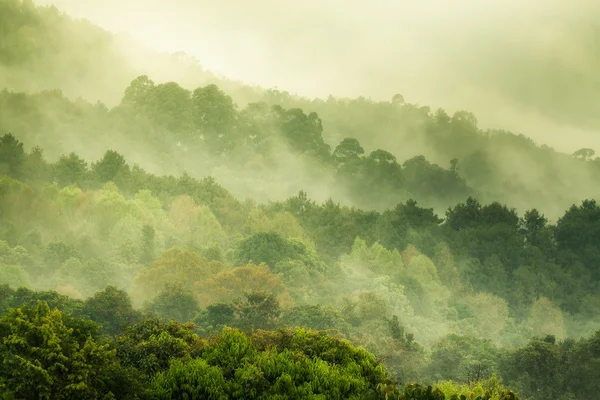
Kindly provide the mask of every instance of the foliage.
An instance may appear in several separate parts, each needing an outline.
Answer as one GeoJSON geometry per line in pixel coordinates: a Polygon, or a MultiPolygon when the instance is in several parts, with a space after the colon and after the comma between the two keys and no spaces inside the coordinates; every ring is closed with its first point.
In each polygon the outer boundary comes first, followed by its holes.
{"type": "Polygon", "coordinates": [[[453,114],[410,103],[397,93],[388,101],[358,99],[307,99],[274,89],[250,88],[214,77],[186,57],[126,53],[120,39],[85,21],[73,20],[53,7],[37,7],[29,1],[0,0],[0,86],[10,88],[0,92],[0,309],[1,362],[0,391],[16,398],[176,398],[180,397],[249,398],[514,398],[501,382],[530,399],[597,398],[600,256],[599,159],[590,147],[566,155],[509,132],[480,129],[476,115],[461,109],[453,114]],[[147,66],[165,65],[170,72],[150,78],[147,66]],[[426,384],[399,386],[391,378],[426,384]],[[76,96],[110,101],[95,104],[76,96]],[[361,344],[376,356],[350,344],[361,344]]]}
{"type": "Polygon", "coordinates": [[[81,321],[70,319],[57,310],[51,311],[46,303],[39,301],[36,306],[8,310],[0,320],[0,354],[3,366],[0,373],[0,387],[7,391],[3,394],[17,398],[64,399],[94,399],[109,393],[110,375],[114,370],[115,361],[115,352],[105,345],[100,344],[94,339],[96,326],[81,321]]]}

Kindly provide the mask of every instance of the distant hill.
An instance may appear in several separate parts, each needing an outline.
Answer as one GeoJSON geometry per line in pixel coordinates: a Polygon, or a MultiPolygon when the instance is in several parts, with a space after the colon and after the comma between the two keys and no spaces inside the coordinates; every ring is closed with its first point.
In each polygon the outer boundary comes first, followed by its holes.
{"type": "Polygon", "coordinates": [[[59,89],[71,97],[84,97],[92,101],[99,100],[109,104],[117,104],[122,95],[122,88],[126,86],[136,77],[142,74],[149,74],[160,80],[177,80],[186,86],[195,87],[215,82],[241,99],[256,99],[258,89],[219,77],[204,69],[197,60],[183,53],[165,54],[146,49],[127,37],[110,33],[87,21],[70,18],[53,6],[45,7],[35,6],[31,0],[0,0],[0,87],[18,91],[34,92],[50,89],[59,89]]]}
{"type": "Polygon", "coordinates": [[[168,55],[147,50],[125,37],[113,35],[86,21],[74,20],[52,7],[36,7],[31,1],[0,0],[0,86],[9,89],[0,95],[0,131],[12,132],[29,146],[41,145],[51,159],[74,151],[89,159],[96,159],[108,148],[113,148],[155,173],[179,173],[187,171],[195,175],[212,175],[238,196],[274,200],[285,198],[303,189],[309,189],[311,196],[322,200],[329,197],[365,208],[385,208],[411,196],[440,210],[472,193],[483,201],[500,201],[523,210],[533,206],[543,207],[549,216],[558,215],[568,206],[585,198],[600,198],[600,159],[595,157],[592,149],[583,149],[573,156],[537,144],[525,136],[499,130],[480,129],[476,116],[467,111],[447,112],[407,102],[400,93],[387,101],[374,101],[361,97],[354,99],[309,99],[274,89],[266,90],[219,77],[205,70],[197,60],[182,53],[168,55]],[[344,139],[357,139],[360,164],[331,163],[344,139]],[[382,155],[392,161],[393,169],[373,175],[371,161],[381,159],[382,155]],[[216,139],[213,149],[206,145],[207,134],[216,139]],[[385,189],[387,196],[373,195],[379,191],[366,189],[369,185],[380,190],[385,189]],[[137,78],[146,74],[153,82],[148,86],[137,78]],[[144,88],[141,98],[135,94],[137,84],[144,88]]]}

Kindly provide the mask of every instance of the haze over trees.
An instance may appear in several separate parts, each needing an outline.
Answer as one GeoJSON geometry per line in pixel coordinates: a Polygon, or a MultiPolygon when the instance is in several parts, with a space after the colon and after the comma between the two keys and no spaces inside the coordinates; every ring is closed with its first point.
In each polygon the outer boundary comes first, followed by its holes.
{"type": "MultiPolygon", "coordinates": [[[[125,64],[116,49],[118,39],[88,22],[74,20],[52,8],[38,7],[28,1],[0,0],[0,103],[0,398],[81,399],[257,398],[406,399],[516,398],[536,400],[594,398],[600,389],[600,197],[600,159],[590,147],[566,154],[509,132],[479,129],[477,116],[467,111],[446,112],[407,102],[400,93],[385,101],[358,99],[307,99],[274,89],[253,88],[215,77],[199,67],[179,80],[159,80],[125,64]],[[97,100],[118,85],[120,96],[110,106],[97,100]],[[77,85],[95,81],[97,86],[77,85]]],[[[184,61],[156,53],[157,59],[170,60],[175,75],[184,61]]]]}

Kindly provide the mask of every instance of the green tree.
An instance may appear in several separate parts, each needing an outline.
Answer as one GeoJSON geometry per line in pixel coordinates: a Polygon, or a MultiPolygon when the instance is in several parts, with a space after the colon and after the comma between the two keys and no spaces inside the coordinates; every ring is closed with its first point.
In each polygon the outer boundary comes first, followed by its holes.
{"type": "Polygon", "coordinates": [[[503,378],[510,387],[521,393],[524,398],[529,398],[533,400],[560,399],[567,392],[565,385],[566,371],[562,349],[553,336],[547,336],[542,339],[536,338],[530,341],[526,346],[509,351],[500,366],[503,378]]]}
{"type": "Polygon", "coordinates": [[[46,303],[39,301],[36,306],[9,310],[0,319],[0,356],[2,363],[0,370],[0,385],[8,398],[47,399],[95,399],[110,394],[111,369],[116,369],[115,351],[104,345],[98,344],[94,339],[96,327],[92,324],[67,317],[57,310],[51,311],[46,303]]]}
{"type": "Polygon", "coordinates": [[[145,224],[142,229],[142,235],[141,240],[139,262],[147,266],[151,265],[155,258],[155,237],[156,235],[155,230],[151,225],[145,224]]]}
{"type": "Polygon", "coordinates": [[[600,280],[600,269],[596,268],[600,260],[600,248],[597,243],[600,243],[600,207],[595,200],[584,200],[580,206],[572,205],[562,217],[557,222],[555,232],[555,236],[559,250],[566,253],[576,255],[584,264],[589,270],[593,277],[596,281],[600,280]]]}
{"type": "Polygon", "coordinates": [[[600,330],[597,330],[591,337],[582,339],[573,345],[568,354],[568,374],[566,381],[575,398],[593,398],[600,389],[600,380],[597,379],[597,374],[600,369],[600,330]]]}
{"type": "Polygon", "coordinates": [[[92,164],[91,169],[92,172],[99,181],[103,183],[110,181],[114,181],[118,173],[126,173],[129,171],[129,167],[126,162],[124,157],[120,154],[112,150],[108,150],[104,155],[102,159],[97,162],[92,164]]]}
{"type": "Polygon", "coordinates": [[[590,161],[593,156],[595,155],[595,151],[593,149],[587,148],[583,148],[574,152],[572,155],[574,157],[581,160],[590,161]]]}
{"type": "Polygon", "coordinates": [[[539,246],[541,243],[542,245],[543,235],[548,222],[547,218],[536,209],[532,209],[527,211],[526,211],[524,215],[520,221],[521,233],[525,235],[527,242],[533,246],[539,246]]]}
{"type": "Polygon", "coordinates": [[[341,163],[345,163],[351,160],[356,159],[363,155],[365,151],[361,146],[358,140],[351,138],[346,138],[334,149],[333,156],[336,162],[341,163]]]}
{"type": "Polygon", "coordinates": [[[87,163],[76,154],[71,152],[68,156],[63,155],[54,165],[54,174],[60,186],[67,186],[75,184],[80,186],[85,180],[88,172],[87,163]]]}
{"type": "Polygon", "coordinates": [[[104,332],[110,335],[115,335],[124,332],[128,326],[133,324],[141,320],[141,314],[137,311],[133,309],[129,296],[125,291],[120,290],[113,286],[108,286],[103,290],[98,292],[92,297],[86,300],[82,310],[82,314],[99,324],[104,332]]]}
{"type": "Polygon", "coordinates": [[[337,310],[330,306],[312,305],[303,305],[294,307],[284,313],[281,321],[283,326],[293,328],[300,327],[304,327],[308,329],[321,330],[337,329],[343,332],[348,332],[349,326],[344,319],[344,316],[337,310]]]}
{"type": "Polygon", "coordinates": [[[236,309],[237,320],[236,322],[239,327],[245,329],[273,329],[277,326],[281,312],[279,303],[276,297],[272,294],[265,292],[255,292],[245,294],[245,299],[238,299],[234,302],[236,309]]]}
{"type": "Polygon", "coordinates": [[[219,302],[207,306],[207,321],[210,325],[216,329],[221,329],[225,326],[233,326],[234,322],[236,307],[234,304],[225,303],[219,302]]]}
{"type": "Polygon", "coordinates": [[[260,331],[251,336],[226,327],[221,334],[208,341],[200,358],[186,362],[173,362],[168,371],[158,376],[152,383],[151,398],[192,398],[198,396],[217,399],[268,398],[307,398],[352,399],[367,398],[378,395],[378,385],[386,378],[384,369],[371,354],[344,341],[321,333],[301,329],[272,332],[260,331]]]}
{"type": "Polygon", "coordinates": [[[52,170],[51,166],[47,163],[43,156],[43,151],[41,147],[35,145],[27,155],[26,153],[25,161],[23,167],[23,176],[30,182],[37,182],[35,183],[47,182],[51,180],[52,170]]]}
{"type": "Polygon", "coordinates": [[[192,321],[199,311],[199,306],[197,301],[192,292],[188,291],[180,285],[172,284],[167,283],[162,291],[148,304],[147,309],[150,313],[154,314],[161,318],[172,319],[182,323],[192,321]]]}
{"type": "Polygon", "coordinates": [[[450,380],[456,382],[467,382],[475,370],[483,372],[482,379],[486,378],[499,367],[501,351],[489,340],[481,339],[469,336],[464,336],[453,334],[445,336],[441,339],[432,347],[431,360],[426,370],[427,379],[433,382],[444,380],[450,380]]]}
{"type": "Polygon", "coordinates": [[[164,322],[158,319],[150,318],[128,327],[124,334],[115,339],[114,345],[117,351],[117,355],[124,367],[135,368],[140,375],[140,380],[147,383],[158,373],[167,370],[171,361],[175,359],[182,359],[186,357],[197,357],[201,353],[203,342],[193,331],[194,324],[181,324],[175,321],[164,322]]]}
{"type": "Polygon", "coordinates": [[[272,232],[260,232],[250,236],[241,242],[236,248],[234,262],[238,265],[250,263],[259,264],[264,263],[274,269],[279,263],[292,260],[299,260],[304,262],[308,269],[315,271],[323,271],[325,267],[314,252],[305,244],[299,240],[283,238],[280,234],[272,232]]]}
{"type": "Polygon", "coordinates": [[[223,152],[231,149],[234,145],[237,138],[234,129],[237,118],[237,112],[236,107],[231,97],[222,92],[216,85],[213,84],[194,90],[191,96],[194,113],[193,117],[194,125],[201,133],[206,141],[218,152],[223,152]]]}
{"type": "Polygon", "coordinates": [[[157,375],[153,380],[149,397],[153,399],[198,399],[227,400],[231,398],[228,395],[228,384],[221,369],[217,366],[212,366],[202,359],[194,359],[187,362],[176,360],[171,363],[168,370],[157,375]]]}
{"type": "Polygon", "coordinates": [[[13,178],[20,178],[25,160],[25,153],[23,147],[23,143],[17,140],[12,134],[8,133],[0,137],[0,175],[7,175],[13,178]]]}

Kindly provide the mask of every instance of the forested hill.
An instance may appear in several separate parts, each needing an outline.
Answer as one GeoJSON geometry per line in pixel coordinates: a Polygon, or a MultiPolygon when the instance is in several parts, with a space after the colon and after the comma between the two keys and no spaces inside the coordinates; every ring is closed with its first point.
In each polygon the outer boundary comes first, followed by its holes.
{"type": "Polygon", "coordinates": [[[216,77],[189,58],[148,52],[87,22],[73,20],[54,8],[38,8],[29,1],[0,0],[0,86],[0,156],[0,399],[25,398],[61,399],[284,398],[459,400],[468,397],[488,400],[517,399],[504,385],[528,400],[596,398],[600,385],[600,160],[590,148],[567,155],[511,132],[480,130],[476,116],[465,110],[449,112],[411,103],[397,93],[388,102],[365,99],[305,99],[283,91],[259,89],[216,77]],[[437,386],[430,388],[404,384],[416,381],[437,386]]]}
{"type": "Polygon", "coordinates": [[[216,83],[242,98],[253,98],[257,89],[218,77],[203,68],[198,61],[183,53],[173,54],[164,54],[144,48],[126,36],[112,34],[87,21],[70,18],[55,7],[38,7],[30,0],[0,0],[0,87],[20,91],[35,92],[48,89],[58,89],[75,98],[81,96],[94,101],[99,100],[109,104],[118,104],[123,88],[137,76],[148,72],[161,79],[176,79],[188,85],[216,83]]]}
{"type": "MultiPolygon", "coordinates": [[[[311,201],[304,192],[281,202],[262,204],[241,201],[210,179],[153,175],[132,164],[116,151],[107,151],[99,160],[89,163],[73,152],[49,164],[38,147],[26,153],[22,143],[9,134],[0,138],[0,156],[6,176],[0,179],[0,312],[0,354],[12,367],[0,370],[0,386],[26,397],[34,389],[56,394],[70,386],[77,393],[114,391],[118,398],[130,398],[148,388],[156,396],[162,390],[210,390],[243,397],[247,390],[275,393],[298,390],[302,393],[362,393],[374,389],[387,375],[395,381],[435,383],[447,394],[497,391],[492,400],[499,400],[500,379],[526,399],[587,398],[598,390],[598,347],[600,319],[598,257],[600,206],[591,199],[566,210],[555,225],[534,209],[522,215],[498,203],[483,204],[472,198],[454,205],[443,216],[410,200],[382,213],[311,201]],[[299,330],[244,335],[227,329],[207,342],[197,337],[218,334],[225,325],[243,330],[303,327],[335,332],[372,352],[385,363],[386,374],[371,356],[323,335],[299,330]],[[32,390],[26,369],[15,366],[20,357],[35,360],[33,372],[53,377],[51,383],[43,380],[32,390]],[[55,372],[53,356],[86,361],[62,364],[70,371],[95,371],[68,375],[55,372]],[[38,344],[35,331],[70,344],[57,349],[51,340],[38,344]],[[240,347],[253,364],[252,369],[238,358],[240,347]],[[287,374],[294,378],[285,388],[275,382],[287,374]],[[307,380],[326,384],[293,389],[307,380]],[[264,376],[263,380],[246,382],[244,374],[264,376]],[[163,320],[195,323],[183,326],[163,320]],[[211,389],[201,382],[214,379],[211,389]],[[354,385],[342,384],[353,375],[354,385]],[[287,364],[293,354],[298,363],[287,364]],[[215,353],[228,362],[217,362],[215,353]],[[353,360],[361,365],[359,376],[353,360]]],[[[444,399],[438,396],[413,399],[444,399]]]]}
{"type": "Polygon", "coordinates": [[[101,103],[91,103],[85,100],[71,100],[57,90],[31,94],[8,91],[0,92],[0,131],[13,133],[29,147],[39,144],[51,160],[74,151],[87,159],[98,159],[107,147],[119,151],[130,160],[155,173],[178,174],[186,172],[198,177],[212,176],[236,195],[263,201],[284,199],[304,189],[316,200],[332,198],[345,204],[380,211],[412,198],[442,213],[448,206],[472,196],[484,202],[498,201],[522,211],[539,207],[552,219],[558,217],[564,209],[585,199],[599,198],[600,162],[591,149],[584,149],[573,155],[567,155],[508,132],[479,131],[474,115],[460,110],[451,116],[440,110],[432,112],[427,108],[404,102],[399,94],[390,102],[371,102],[363,99],[305,103],[306,109],[295,108],[295,99],[270,90],[263,101],[238,107],[230,96],[213,84],[188,90],[174,82],[156,83],[146,76],[139,76],[125,88],[120,104],[110,109],[101,103]],[[387,142],[389,147],[374,147],[378,140],[387,142]]]}
{"type": "Polygon", "coordinates": [[[471,195],[485,202],[498,201],[522,210],[541,207],[553,219],[569,206],[586,198],[599,198],[600,162],[592,149],[583,149],[574,156],[561,153],[510,132],[480,130],[475,116],[467,111],[447,112],[406,102],[400,94],[387,101],[377,102],[366,99],[305,99],[277,90],[260,90],[215,77],[190,59],[151,53],[117,38],[87,22],[72,20],[54,8],[35,7],[30,1],[0,0],[0,69],[0,83],[11,90],[0,93],[0,131],[12,132],[28,146],[41,145],[50,159],[73,151],[91,160],[100,157],[103,149],[114,148],[152,172],[177,174],[187,171],[197,176],[211,175],[237,195],[262,200],[281,200],[303,189],[319,201],[331,197],[346,204],[383,210],[411,197],[442,212],[446,207],[471,195]],[[141,75],[149,70],[158,82],[141,75]],[[109,106],[95,102],[107,98],[109,106]]]}

